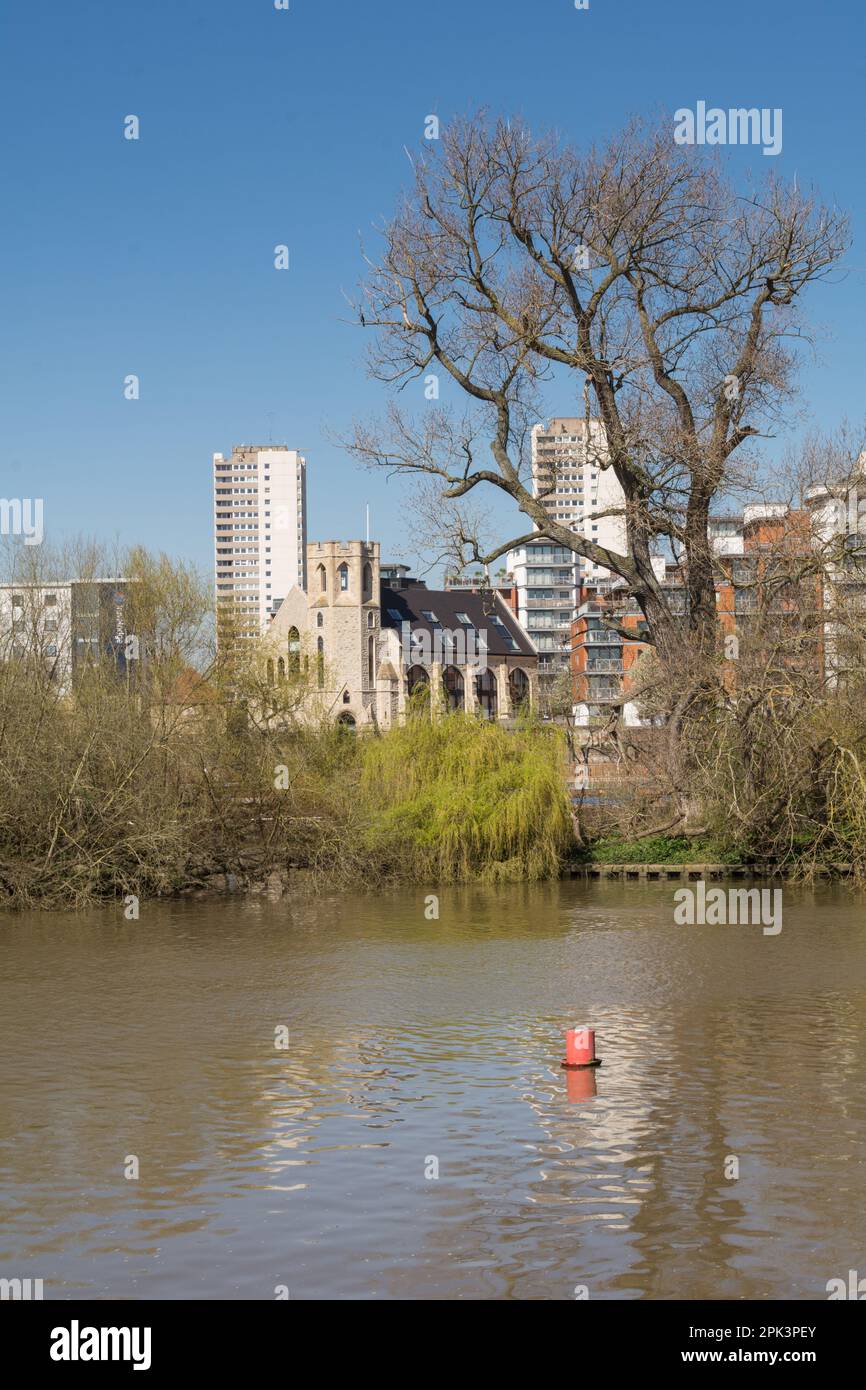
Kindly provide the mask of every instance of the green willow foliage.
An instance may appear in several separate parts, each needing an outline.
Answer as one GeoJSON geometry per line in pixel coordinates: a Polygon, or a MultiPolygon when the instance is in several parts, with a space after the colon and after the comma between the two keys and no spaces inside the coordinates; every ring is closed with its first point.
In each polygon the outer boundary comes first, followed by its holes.
{"type": "Polygon", "coordinates": [[[433,722],[417,717],[381,738],[360,740],[360,796],[369,820],[367,847],[394,875],[418,881],[435,881],[542,879],[557,875],[573,844],[572,820],[564,786],[565,743],[558,731],[529,722],[512,731],[457,712],[433,722]]]}

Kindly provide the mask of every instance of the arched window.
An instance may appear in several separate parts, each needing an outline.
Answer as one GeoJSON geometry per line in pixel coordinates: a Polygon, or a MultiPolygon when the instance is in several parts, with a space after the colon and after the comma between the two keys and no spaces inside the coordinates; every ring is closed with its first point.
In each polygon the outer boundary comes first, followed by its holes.
{"type": "Polygon", "coordinates": [[[284,683],[286,671],[284,658],[281,655],[278,659],[277,668],[277,675],[279,683],[284,683]]]}
{"type": "Polygon", "coordinates": [[[337,726],[341,732],[350,733],[354,733],[356,729],[356,722],[353,716],[349,712],[344,712],[338,717],[337,726]]]}
{"type": "Polygon", "coordinates": [[[487,719],[495,718],[497,711],[497,699],[496,678],[490,668],[475,676],[476,699],[481,713],[487,719]]]}
{"type": "Polygon", "coordinates": [[[414,664],[407,671],[406,679],[407,683],[407,693],[411,696],[416,689],[422,685],[429,685],[429,676],[427,671],[422,665],[414,664]]]}
{"type": "Polygon", "coordinates": [[[319,584],[318,583],[319,590],[323,593],[327,591],[327,575],[325,566],[321,563],[317,568],[319,584]]]}
{"type": "Polygon", "coordinates": [[[321,612],[317,614],[317,627],[322,628],[324,622],[323,618],[323,614],[321,612]]]}
{"type": "Polygon", "coordinates": [[[509,673],[508,678],[509,692],[512,706],[516,711],[528,704],[530,688],[529,680],[525,672],[520,668],[514,668],[509,673]]]}
{"type": "Polygon", "coordinates": [[[347,564],[343,563],[338,567],[339,588],[341,592],[346,592],[349,588],[349,570],[347,564]]]}
{"type": "Polygon", "coordinates": [[[409,668],[406,674],[406,684],[409,703],[408,709],[412,712],[429,714],[430,708],[430,693],[429,674],[423,666],[416,664],[409,668]]]}
{"type": "Polygon", "coordinates": [[[463,678],[457,667],[448,664],[443,671],[443,683],[446,708],[450,711],[458,711],[464,708],[465,695],[463,678]]]}
{"type": "Polygon", "coordinates": [[[368,628],[375,628],[376,622],[376,617],[375,612],[371,611],[367,615],[367,624],[368,628]]]}
{"type": "Polygon", "coordinates": [[[367,671],[368,685],[372,690],[375,678],[375,638],[371,635],[368,639],[368,669],[367,671]]]}
{"type": "Polygon", "coordinates": [[[268,658],[266,665],[266,674],[267,684],[271,687],[274,683],[274,664],[273,659],[268,658]]]}
{"type": "Polygon", "coordinates": [[[351,695],[349,690],[345,690],[343,694],[343,703],[348,705],[351,701],[351,695]]]}
{"type": "Polygon", "coordinates": [[[297,673],[300,669],[300,635],[297,627],[290,627],[288,635],[288,670],[292,673],[297,673]]]}
{"type": "Polygon", "coordinates": [[[322,636],[317,639],[317,684],[319,688],[324,688],[324,642],[322,636]]]}
{"type": "Polygon", "coordinates": [[[369,563],[365,563],[363,570],[363,599],[367,600],[372,597],[372,568],[369,563]]]}

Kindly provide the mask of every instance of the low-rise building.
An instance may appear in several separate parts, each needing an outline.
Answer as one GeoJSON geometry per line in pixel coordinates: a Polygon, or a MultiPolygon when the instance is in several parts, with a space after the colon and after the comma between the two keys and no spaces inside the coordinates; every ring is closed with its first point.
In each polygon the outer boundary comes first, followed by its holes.
{"type": "Polygon", "coordinates": [[[58,581],[51,583],[21,583],[0,585],[0,660],[35,659],[43,663],[52,680],[64,692],[71,688],[77,671],[86,663],[97,660],[109,660],[122,676],[141,658],[137,635],[129,631],[126,615],[130,581],[124,577],[58,581]]]}

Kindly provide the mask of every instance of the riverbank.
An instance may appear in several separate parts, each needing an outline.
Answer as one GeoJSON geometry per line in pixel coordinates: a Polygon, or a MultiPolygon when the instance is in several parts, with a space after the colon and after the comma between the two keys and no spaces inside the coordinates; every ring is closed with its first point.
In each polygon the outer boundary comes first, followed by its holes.
{"type": "MultiPolygon", "coordinates": [[[[837,862],[851,864],[853,877],[863,879],[866,842],[848,823],[779,850],[774,840],[746,834],[719,815],[709,816],[706,836],[639,835],[641,819],[620,789],[616,802],[592,809],[570,801],[568,743],[561,727],[527,717],[509,728],[457,712],[431,720],[429,710],[415,710],[402,726],[358,737],[329,719],[316,728],[298,721],[292,684],[257,687],[254,667],[243,681],[235,667],[208,682],[207,693],[179,679],[172,664],[152,668],[148,681],[128,688],[99,666],[81,673],[72,699],[63,695],[36,669],[8,664],[0,670],[0,907],[83,910],[97,902],[121,903],[132,914],[141,901],[242,893],[265,896],[386,886],[553,881],[577,873],[611,873],[623,877],[662,876],[662,866],[721,865],[736,873],[755,863],[784,862],[784,872],[807,876],[837,862]]],[[[655,821],[669,813],[656,796],[655,821]]]]}
{"type": "Polygon", "coordinates": [[[389,883],[516,882],[555,879],[573,852],[574,830],[566,791],[564,743],[560,731],[530,720],[510,730],[460,713],[433,720],[423,714],[390,731],[359,738],[334,726],[300,727],[287,719],[239,718],[237,701],[212,701],[171,713],[154,703],[151,690],[133,696],[106,682],[78,688],[75,701],[34,709],[22,699],[14,711],[22,738],[7,737],[8,758],[0,768],[0,904],[9,908],[83,908],[98,901],[131,901],[237,891],[278,894],[297,882],[324,889],[377,887],[389,883]],[[37,712],[50,757],[35,767],[25,752],[35,743],[29,726],[37,712]]]}
{"type": "Polygon", "coordinates": [[[711,880],[780,877],[803,879],[811,877],[820,878],[851,878],[856,874],[855,866],[848,864],[813,864],[803,865],[796,862],[781,863],[769,861],[746,863],[614,863],[590,861],[568,865],[563,876],[571,878],[632,880],[644,881],[673,880],[711,880]]]}
{"type": "MultiPolygon", "coordinates": [[[[677,882],[739,880],[782,878],[802,883],[812,880],[836,880],[852,882],[856,877],[856,866],[843,863],[818,864],[778,863],[769,861],[745,863],[667,863],[631,862],[619,863],[572,860],[564,864],[558,874],[544,881],[571,880],[607,880],[638,883],[672,881],[677,882]]],[[[177,891],[175,898],[201,900],[235,895],[260,896],[269,901],[278,901],[287,895],[302,897],[321,891],[323,882],[308,870],[297,868],[250,875],[243,872],[217,873],[177,891]]],[[[469,886],[478,880],[456,881],[459,886],[469,886]]],[[[435,889],[437,884],[432,881],[421,886],[435,889]]]]}

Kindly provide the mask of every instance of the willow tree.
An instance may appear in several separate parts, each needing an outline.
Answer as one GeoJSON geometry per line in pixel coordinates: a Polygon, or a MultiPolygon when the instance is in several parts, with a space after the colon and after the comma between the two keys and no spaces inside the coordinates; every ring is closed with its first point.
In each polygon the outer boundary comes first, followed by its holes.
{"type": "Polygon", "coordinates": [[[460,406],[408,411],[392,403],[388,427],[359,426],[350,444],[356,457],[389,470],[431,478],[455,520],[456,543],[464,558],[491,564],[509,549],[540,534],[624,578],[648,621],[650,641],[675,658],[711,650],[716,638],[712,554],[707,527],[713,500],[754,467],[754,438],[775,430],[793,394],[798,345],[807,335],[800,308],[804,290],[835,266],[848,240],[846,218],[771,173],[753,190],[739,193],[714,154],[673,143],[673,123],[653,128],[635,120],[603,149],[580,151],[550,135],[535,136],[519,121],[490,120],[483,114],[451,124],[414,165],[414,182],[385,228],[382,255],[369,261],[357,307],[360,320],[374,335],[371,371],[396,391],[443,372],[459,389],[460,406]],[[612,469],[624,494],[622,550],[605,547],[553,519],[531,487],[528,454],[529,425],[538,418],[540,383],[554,377],[562,399],[604,427],[599,467],[612,469]],[[484,544],[472,518],[472,503],[490,487],[510,496],[529,524],[502,544],[484,544]],[[685,561],[689,618],[685,628],[671,616],[651,562],[653,552],[669,547],[685,561]]]}

